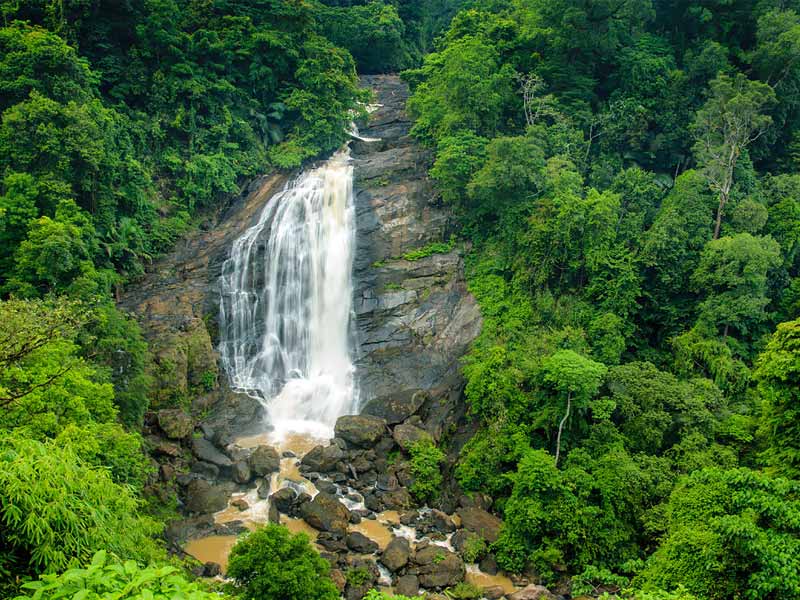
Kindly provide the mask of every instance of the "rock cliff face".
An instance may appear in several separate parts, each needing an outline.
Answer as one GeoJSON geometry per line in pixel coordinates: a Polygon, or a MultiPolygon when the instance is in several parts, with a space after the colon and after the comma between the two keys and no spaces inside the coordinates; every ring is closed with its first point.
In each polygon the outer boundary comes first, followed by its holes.
{"type": "Polygon", "coordinates": [[[455,227],[448,208],[442,205],[427,176],[430,156],[409,137],[411,122],[405,113],[408,88],[395,76],[364,77],[363,84],[373,89],[379,106],[360,133],[367,138],[379,138],[374,142],[352,143],[357,217],[357,249],[354,275],[359,354],[356,361],[363,411],[399,421],[418,408],[420,403],[425,422],[437,435],[458,401],[461,391],[459,360],[480,330],[481,320],[476,302],[466,289],[460,252],[456,248],[445,254],[434,254],[415,260],[405,260],[402,256],[436,242],[447,242],[455,227]]]}
{"type": "MultiPolygon", "coordinates": [[[[481,321],[477,306],[465,287],[461,254],[457,249],[412,260],[403,260],[403,254],[449,239],[453,225],[447,208],[440,204],[426,175],[429,156],[409,138],[410,123],[404,111],[408,88],[395,76],[364,77],[363,84],[374,89],[379,107],[371,116],[361,135],[380,141],[352,143],[358,228],[354,295],[358,349],[356,360],[362,410],[398,422],[417,411],[435,436],[458,408],[462,384],[459,373],[459,360],[480,329],[481,321]]],[[[238,200],[206,224],[203,230],[181,241],[172,252],[155,263],[142,281],[128,288],[119,305],[137,316],[154,351],[154,394],[163,406],[175,400],[193,400],[197,411],[210,412],[221,430],[234,430],[256,420],[260,406],[253,399],[227,393],[224,384],[213,391],[219,374],[215,350],[218,303],[217,280],[233,241],[255,222],[268,198],[286,184],[286,176],[274,175],[255,180],[238,200]]]]}

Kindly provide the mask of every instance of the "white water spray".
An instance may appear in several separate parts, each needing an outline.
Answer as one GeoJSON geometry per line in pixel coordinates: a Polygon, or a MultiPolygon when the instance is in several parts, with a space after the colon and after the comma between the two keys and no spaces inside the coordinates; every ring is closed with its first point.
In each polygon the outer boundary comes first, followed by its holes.
{"type": "Polygon", "coordinates": [[[349,150],[340,151],[318,168],[303,173],[283,190],[268,201],[257,223],[236,240],[221,275],[220,346],[221,359],[233,389],[256,396],[264,402],[270,422],[275,428],[277,436],[289,431],[305,432],[318,437],[329,437],[337,417],[355,412],[354,368],[350,353],[350,321],[352,310],[352,267],[355,242],[355,220],[349,150]]]}

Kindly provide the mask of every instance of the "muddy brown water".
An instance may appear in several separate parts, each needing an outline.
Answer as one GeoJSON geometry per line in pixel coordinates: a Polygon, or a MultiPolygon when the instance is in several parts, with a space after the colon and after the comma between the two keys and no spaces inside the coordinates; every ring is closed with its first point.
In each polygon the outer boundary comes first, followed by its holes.
{"type": "Polygon", "coordinates": [[[201,562],[214,562],[219,564],[223,573],[227,570],[229,553],[237,541],[237,536],[233,535],[213,535],[202,538],[191,540],[186,544],[184,549],[186,553],[192,556],[201,562]]]}

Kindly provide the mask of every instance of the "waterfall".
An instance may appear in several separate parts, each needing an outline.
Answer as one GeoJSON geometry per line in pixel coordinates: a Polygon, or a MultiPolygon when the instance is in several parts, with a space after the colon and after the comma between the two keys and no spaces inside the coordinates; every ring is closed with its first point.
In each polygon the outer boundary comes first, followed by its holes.
{"type": "Polygon", "coordinates": [[[355,239],[355,220],[349,150],[343,149],[317,168],[306,171],[268,201],[257,222],[236,240],[222,269],[220,314],[221,360],[233,389],[256,396],[264,403],[270,423],[278,431],[301,431],[323,436],[329,435],[337,417],[355,412],[354,368],[350,353],[350,322],[352,311],[352,268],[355,239]]]}

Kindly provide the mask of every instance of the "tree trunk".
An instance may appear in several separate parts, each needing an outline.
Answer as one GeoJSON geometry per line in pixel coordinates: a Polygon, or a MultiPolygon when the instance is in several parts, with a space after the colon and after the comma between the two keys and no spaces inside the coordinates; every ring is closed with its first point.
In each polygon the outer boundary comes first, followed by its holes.
{"type": "Polygon", "coordinates": [[[566,412],[559,425],[557,437],[555,464],[557,467],[559,460],[560,454],[561,438],[564,425],[568,418],[570,414],[571,404],[571,392],[569,392],[567,399],[567,405],[566,412]]]}
{"type": "Polygon", "coordinates": [[[720,232],[721,228],[721,224],[725,206],[727,202],[727,194],[724,192],[720,192],[720,198],[718,208],[716,215],[715,225],[714,229],[713,238],[714,240],[719,239],[720,232]]]}

